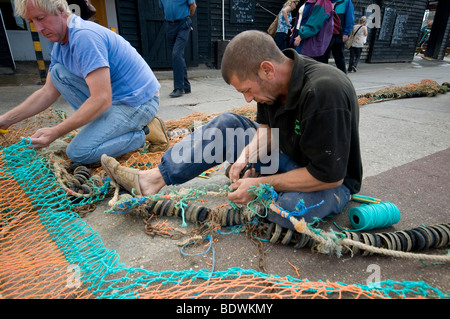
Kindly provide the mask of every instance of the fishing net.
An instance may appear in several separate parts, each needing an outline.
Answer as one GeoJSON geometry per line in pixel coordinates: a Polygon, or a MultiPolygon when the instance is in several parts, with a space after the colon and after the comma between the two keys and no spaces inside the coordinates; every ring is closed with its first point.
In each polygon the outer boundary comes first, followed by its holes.
{"type": "Polygon", "coordinates": [[[450,83],[445,82],[440,85],[435,81],[427,79],[425,79],[418,83],[412,83],[402,86],[397,86],[387,87],[377,91],[358,95],[359,106],[374,103],[397,99],[409,98],[422,97],[432,97],[438,94],[445,94],[450,88],[450,83]]]}
{"type": "MultiPolygon", "coordinates": [[[[397,281],[386,280],[374,286],[368,285],[302,280],[288,276],[283,277],[254,270],[234,267],[224,271],[216,271],[207,269],[157,272],[147,269],[129,267],[120,261],[117,252],[106,249],[101,237],[81,218],[95,209],[96,202],[110,200],[110,213],[125,213],[132,209],[143,210],[147,215],[145,230],[148,235],[174,237],[177,232],[162,221],[154,222],[153,215],[177,216],[198,226],[189,236],[187,244],[196,239],[209,243],[208,249],[213,249],[211,237],[212,232],[242,231],[253,232],[252,240],[264,239],[273,243],[294,244],[298,247],[310,247],[317,244],[317,249],[332,251],[334,255],[347,252],[354,253],[358,249],[374,253],[384,253],[394,249],[383,247],[394,242],[398,236],[376,246],[371,243],[373,238],[365,237],[357,240],[345,232],[328,233],[304,223],[295,225],[297,232],[282,229],[276,225],[264,225],[259,218],[264,209],[278,210],[273,204],[271,185],[264,185],[254,190],[258,202],[246,207],[235,207],[230,203],[205,208],[201,200],[208,197],[224,197],[228,190],[226,186],[191,189],[174,189],[170,194],[139,198],[118,193],[118,189],[99,167],[82,167],[70,162],[62,151],[48,150],[37,152],[30,146],[28,136],[38,128],[57,124],[65,118],[63,113],[50,109],[11,128],[1,141],[0,156],[0,298],[65,298],[69,299],[116,298],[199,298],[203,299],[224,298],[448,298],[448,294],[423,282],[397,281]]],[[[165,122],[174,144],[197,125],[207,121],[216,115],[198,113],[188,117],[165,122]]],[[[145,147],[118,159],[123,165],[144,169],[153,167],[159,163],[162,153],[149,153],[145,147]]],[[[447,224],[432,228],[439,237],[434,242],[435,247],[447,246],[450,229],[447,224]]],[[[254,118],[257,107],[250,105],[233,111],[254,118]]],[[[205,176],[224,172],[225,166],[221,165],[205,172],[205,176]]],[[[73,132],[60,140],[66,144],[77,132],[73,132]]]]}

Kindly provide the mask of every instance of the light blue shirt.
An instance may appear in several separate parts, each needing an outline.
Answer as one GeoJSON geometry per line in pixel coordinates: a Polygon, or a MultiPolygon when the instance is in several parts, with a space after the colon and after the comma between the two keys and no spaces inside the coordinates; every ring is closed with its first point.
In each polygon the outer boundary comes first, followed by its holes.
{"type": "MultiPolygon", "coordinates": [[[[290,27],[291,26],[287,25],[286,21],[282,13],[283,8],[280,12],[278,19],[278,23],[277,32],[287,33],[285,34],[287,34],[290,27]]],[[[289,25],[292,21],[292,14],[290,13],[286,16],[288,16],[289,25]]]]}
{"type": "Polygon", "coordinates": [[[126,104],[132,106],[137,106],[147,101],[155,95],[159,90],[161,86],[150,67],[136,50],[124,38],[110,30],[96,23],[84,20],[73,14],[68,24],[69,30],[69,39],[67,43],[55,43],[52,52],[50,70],[54,64],[59,63],[63,65],[72,73],[80,77],[85,78],[88,74],[97,69],[103,67],[108,67],[110,70],[112,93],[112,104],[126,104]]]}
{"type": "Polygon", "coordinates": [[[165,16],[165,20],[171,21],[180,20],[190,16],[190,12],[189,5],[195,3],[195,0],[159,0],[159,6],[164,9],[165,16]]]}

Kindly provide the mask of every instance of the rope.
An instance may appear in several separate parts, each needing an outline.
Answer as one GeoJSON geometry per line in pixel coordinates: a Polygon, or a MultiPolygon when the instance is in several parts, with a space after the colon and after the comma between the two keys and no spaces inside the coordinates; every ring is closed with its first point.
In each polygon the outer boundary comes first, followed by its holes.
{"type": "Polygon", "coordinates": [[[221,187],[217,185],[209,185],[212,187],[219,188],[219,191],[215,191],[207,190],[206,187],[192,188],[191,189],[183,188],[179,190],[172,189],[169,194],[159,193],[152,195],[135,197],[128,195],[121,195],[114,198],[109,202],[110,209],[105,212],[109,213],[122,214],[127,212],[137,206],[141,205],[145,205],[155,201],[164,200],[173,200],[177,202],[177,206],[184,210],[185,204],[187,202],[196,200],[203,196],[226,196],[229,189],[228,185],[221,187]]]}
{"type": "Polygon", "coordinates": [[[270,208],[275,211],[279,214],[288,219],[292,217],[299,217],[304,215],[310,209],[321,205],[325,202],[323,200],[317,204],[307,207],[302,199],[298,201],[294,211],[289,211],[284,209],[276,203],[278,196],[272,185],[267,184],[261,184],[258,186],[251,186],[249,192],[254,195],[255,195],[255,199],[248,204],[250,209],[252,204],[257,201],[262,203],[266,210],[266,215],[262,216],[267,217],[267,209],[270,208]]]}
{"type": "Polygon", "coordinates": [[[313,230],[303,219],[299,221],[295,218],[291,217],[290,220],[293,224],[297,232],[305,234],[313,238],[317,242],[319,243],[318,247],[321,252],[332,253],[336,253],[336,255],[340,256],[344,246],[353,246],[365,250],[369,252],[402,258],[410,258],[420,260],[425,260],[437,262],[450,262],[450,255],[433,255],[414,253],[405,252],[376,247],[370,245],[346,238],[341,238],[332,232],[327,233],[320,230],[313,230]]]}
{"type": "MultiPolygon", "coordinates": [[[[412,258],[420,260],[426,260],[438,262],[450,262],[450,255],[445,256],[441,256],[395,251],[383,248],[376,247],[347,238],[342,238],[342,234],[337,234],[333,232],[326,233],[321,230],[314,229],[303,220],[305,219],[298,220],[296,217],[303,215],[309,209],[322,203],[309,207],[301,207],[300,211],[289,212],[281,208],[272,201],[268,207],[273,211],[290,220],[297,232],[307,235],[313,238],[317,243],[316,247],[321,253],[335,254],[340,257],[345,246],[352,246],[369,252],[404,258],[412,258]]],[[[376,208],[387,207],[388,210],[377,210],[384,213],[383,218],[379,219],[375,217],[370,218],[365,215],[367,227],[373,227],[374,225],[381,226],[385,224],[393,223],[400,218],[398,210],[392,203],[387,203],[390,205],[376,206],[376,208]]],[[[270,193],[272,199],[276,199],[275,190],[269,185],[263,185],[262,189],[270,193]]],[[[369,209],[365,208],[364,214],[367,214],[367,211],[372,209],[374,205],[367,205],[372,207],[369,209]]],[[[355,210],[359,212],[362,210],[355,210]]]]}
{"type": "Polygon", "coordinates": [[[190,254],[185,252],[185,248],[191,245],[192,245],[196,244],[200,242],[200,240],[194,242],[190,242],[184,245],[181,249],[181,253],[182,255],[191,257],[203,255],[207,253],[211,250],[212,250],[213,254],[213,263],[212,267],[211,272],[214,272],[215,260],[215,251],[213,245],[213,241],[211,235],[209,235],[205,238],[208,241],[208,245],[205,251],[198,253],[194,254],[190,254]]]}
{"type": "MultiPolygon", "coordinates": [[[[370,253],[374,253],[403,258],[412,258],[420,260],[426,260],[438,262],[446,262],[450,261],[450,256],[442,256],[412,253],[377,247],[371,245],[347,238],[341,233],[332,232],[326,233],[321,230],[312,228],[310,224],[306,224],[303,219],[296,219],[304,215],[309,209],[322,205],[324,201],[306,208],[303,199],[299,201],[294,211],[287,211],[274,202],[279,197],[271,185],[265,184],[253,187],[249,190],[256,198],[247,205],[254,215],[261,217],[262,216],[254,213],[258,211],[254,206],[257,202],[263,205],[265,210],[269,209],[291,221],[294,226],[296,231],[311,237],[316,243],[316,248],[322,253],[331,254],[335,254],[340,257],[344,248],[351,246],[364,250],[370,253]]],[[[183,226],[186,225],[184,214],[187,201],[195,199],[203,195],[226,196],[227,192],[231,191],[227,185],[219,191],[209,191],[205,189],[182,189],[167,195],[157,194],[152,196],[136,198],[128,198],[122,202],[117,202],[110,212],[118,211],[121,212],[129,211],[133,206],[141,205],[153,201],[157,201],[163,199],[171,199],[177,202],[176,207],[180,207],[182,211],[183,226]]],[[[397,207],[391,203],[381,203],[377,204],[362,206],[353,210],[350,215],[361,213],[358,217],[362,221],[357,225],[365,225],[358,230],[375,228],[388,226],[398,222],[400,216],[397,207]]],[[[217,220],[218,211],[211,211],[212,216],[215,212],[217,220]]]]}

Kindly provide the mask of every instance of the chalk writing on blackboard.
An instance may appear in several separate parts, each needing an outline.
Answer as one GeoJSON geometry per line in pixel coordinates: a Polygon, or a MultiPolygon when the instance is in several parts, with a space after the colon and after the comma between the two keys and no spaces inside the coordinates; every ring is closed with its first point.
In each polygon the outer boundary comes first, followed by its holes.
{"type": "Polygon", "coordinates": [[[406,14],[399,14],[396,19],[392,38],[391,42],[391,46],[397,46],[401,45],[401,43],[402,39],[405,34],[407,29],[407,25],[408,15],[406,14]]]}
{"type": "Polygon", "coordinates": [[[230,23],[254,23],[255,7],[255,0],[230,0],[230,23]]]}
{"type": "Polygon", "coordinates": [[[382,40],[388,41],[391,37],[395,22],[396,16],[396,9],[387,7],[385,9],[379,34],[378,39],[384,41],[382,40]]]}

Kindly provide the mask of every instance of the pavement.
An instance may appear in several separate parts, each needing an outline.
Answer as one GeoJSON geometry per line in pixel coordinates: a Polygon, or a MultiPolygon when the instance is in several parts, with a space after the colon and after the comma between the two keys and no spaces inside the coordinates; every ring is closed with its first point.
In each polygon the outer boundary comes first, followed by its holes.
{"type": "MultiPolygon", "coordinates": [[[[157,272],[166,270],[209,269],[224,271],[232,267],[248,268],[276,275],[319,281],[367,284],[371,278],[373,266],[379,267],[379,280],[410,281],[423,281],[445,293],[450,292],[449,264],[423,262],[417,259],[392,257],[383,255],[345,255],[341,257],[314,252],[307,248],[296,248],[292,245],[264,242],[260,251],[245,233],[224,235],[214,234],[214,254],[210,251],[196,256],[183,255],[175,239],[146,235],[142,216],[135,213],[114,215],[105,213],[109,207],[106,199],[98,204],[96,210],[83,218],[101,237],[106,248],[116,251],[120,257],[120,261],[130,267],[143,268],[157,272]]],[[[401,213],[401,220],[396,224],[375,232],[385,232],[411,229],[423,225],[449,223],[450,149],[450,93],[429,97],[400,99],[361,106],[360,119],[361,146],[364,169],[364,179],[360,194],[378,198],[385,202],[395,203],[401,213]]],[[[175,99],[168,96],[172,89],[171,70],[154,72],[161,83],[161,102],[158,115],[165,120],[176,119],[195,112],[216,113],[247,105],[242,95],[226,84],[221,77],[220,71],[202,66],[188,70],[193,93],[175,99]]],[[[360,64],[358,72],[348,74],[358,94],[377,91],[382,88],[419,82],[424,79],[431,79],[440,84],[450,81],[450,61],[428,61],[416,56],[411,63],[360,64]]],[[[2,113],[18,104],[30,94],[40,87],[37,65],[33,63],[18,63],[16,72],[12,75],[0,75],[0,112],[2,113]]],[[[349,228],[350,224],[346,209],[340,214],[323,222],[320,227],[324,229],[335,229],[334,223],[344,228],[349,228]]],[[[183,186],[192,187],[209,183],[224,183],[224,176],[214,176],[208,180],[197,178],[183,186]]],[[[70,115],[72,111],[67,103],[60,97],[54,108],[65,110],[70,115]]],[[[447,255],[447,248],[419,252],[420,253],[447,255]]],[[[168,221],[174,227],[181,227],[181,219],[169,216],[168,221]]],[[[192,230],[192,224],[185,229],[192,230]]],[[[349,207],[360,204],[351,203],[349,207]]]]}

